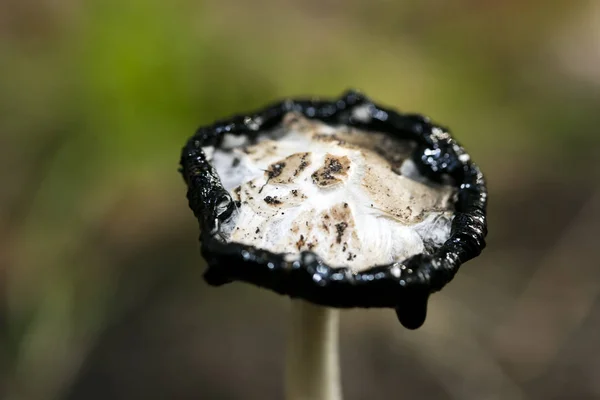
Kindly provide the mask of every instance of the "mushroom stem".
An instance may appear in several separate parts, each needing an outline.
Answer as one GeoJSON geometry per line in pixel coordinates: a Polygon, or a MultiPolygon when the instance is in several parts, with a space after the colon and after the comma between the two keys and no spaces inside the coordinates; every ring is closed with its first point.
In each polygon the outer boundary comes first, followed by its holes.
{"type": "Polygon", "coordinates": [[[342,400],[340,377],[339,356],[339,310],[315,305],[301,300],[293,300],[292,305],[286,371],[286,400],[342,400]]]}

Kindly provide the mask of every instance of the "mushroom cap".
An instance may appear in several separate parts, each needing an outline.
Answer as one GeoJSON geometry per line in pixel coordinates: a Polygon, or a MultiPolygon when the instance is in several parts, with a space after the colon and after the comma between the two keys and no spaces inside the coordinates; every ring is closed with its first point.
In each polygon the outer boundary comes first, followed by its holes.
{"type": "Polygon", "coordinates": [[[189,205],[199,221],[202,254],[209,265],[204,278],[210,285],[220,285],[236,280],[248,282],[281,293],[331,307],[394,307],[403,326],[415,329],[424,322],[428,297],[451,280],[461,264],[478,255],[485,246],[487,192],[483,175],[464,150],[450,135],[449,131],[420,115],[404,114],[379,106],[357,92],[349,91],[336,100],[286,100],[254,113],[236,116],[199,129],[182,150],[181,171],[187,184],[189,205]],[[389,231],[387,240],[360,233],[376,223],[389,224],[371,231],[389,231]],[[359,249],[348,256],[345,247],[359,249]],[[373,211],[363,208],[364,204],[374,204],[373,211]],[[295,235],[284,233],[296,228],[295,235]],[[323,226],[319,235],[319,220],[323,226]]]}

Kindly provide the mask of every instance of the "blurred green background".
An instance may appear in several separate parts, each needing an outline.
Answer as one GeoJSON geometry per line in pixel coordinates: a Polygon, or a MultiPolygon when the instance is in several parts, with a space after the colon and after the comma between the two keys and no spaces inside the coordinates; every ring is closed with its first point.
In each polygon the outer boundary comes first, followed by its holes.
{"type": "Polygon", "coordinates": [[[180,148],[199,125],[265,105],[281,97],[302,95],[335,96],[353,86],[380,102],[407,111],[422,112],[450,128],[487,174],[490,190],[488,247],[481,256],[465,265],[452,283],[431,299],[428,320],[419,331],[404,331],[390,310],[352,310],[342,312],[342,364],[345,399],[600,399],[600,252],[596,243],[600,226],[600,163],[598,157],[600,114],[600,2],[556,0],[365,1],[99,0],[1,0],[0,9],[0,399],[282,399],[287,299],[240,283],[214,289],[203,283],[197,224],[187,206],[184,183],[177,172],[180,148]]]}

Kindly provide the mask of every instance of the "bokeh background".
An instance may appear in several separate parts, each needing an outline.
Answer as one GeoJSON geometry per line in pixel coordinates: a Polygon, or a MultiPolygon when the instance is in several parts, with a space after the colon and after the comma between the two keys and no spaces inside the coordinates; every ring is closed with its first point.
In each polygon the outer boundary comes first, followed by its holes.
{"type": "Polygon", "coordinates": [[[592,0],[387,1],[329,0],[282,1],[184,0],[1,0],[0,13],[0,399],[282,399],[283,369],[288,299],[241,283],[215,289],[203,283],[197,225],[186,204],[184,184],[177,171],[180,149],[197,126],[292,95],[336,96],[349,87],[359,88],[376,100],[403,110],[423,113],[448,126],[486,172],[490,190],[488,247],[481,256],[465,265],[452,283],[431,298],[428,322],[416,332],[402,329],[391,310],[344,310],[341,334],[345,399],[600,399],[600,158],[600,2],[592,0]]]}

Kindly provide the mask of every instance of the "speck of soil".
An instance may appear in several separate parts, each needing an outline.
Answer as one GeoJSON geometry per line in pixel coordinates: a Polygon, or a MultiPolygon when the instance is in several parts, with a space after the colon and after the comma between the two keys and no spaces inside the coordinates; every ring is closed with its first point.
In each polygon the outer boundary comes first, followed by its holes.
{"type": "Polygon", "coordinates": [[[339,243],[337,244],[341,243],[341,239],[348,225],[346,222],[341,222],[335,225],[336,228],[337,234],[336,242],[339,243]]]}
{"type": "Polygon", "coordinates": [[[309,164],[305,161],[302,161],[299,166],[299,168],[295,171],[294,175],[296,176],[299,172],[306,168],[306,166],[309,164]]]}
{"type": "Polygon", "coordinates": [[[268,171],[267,169],[268,178],[270,179],[279,176],[282,172],[285,167],[286,164],[283,162],[278,162],[270,165],[268,171]]]}
{"type": "Polygon", "coordinates": [[[301,249],[304,245],[305,244],[305,240],[304,235],[301,234],[298,241],[296,242],[296,246],[298,250],[302,250],[301,249]]]}
{"type": "Polygon", "coordinates": [[[312,174],[311,176],[315,184],[322,187],[326,187],[340,182],[340,178],[345,175],[347,175],[347,171],[342,171],[344,167],[350,165],[350,160],[345,156],[338,157],[328,154],[323,165],[312,174]]]}
{"type": "Polygon", "coordinates": [[[336,178],[332,175],[342,169],[342,164],[335,158],[330,158],[328,163],[325,166],[325,168],[320,168],[319,171],[315,171],[312,175],[312,178],[317,181],[322,180],[331,180],[336,178]]]}
{"type": "Polygon", "coordinates": [[[283,203],[279,200],[278,200],[276,196],[266,196],[264,199],[264,200],[267,204],[274,205],[279,205],[283,203]]]}
{"type": "Polygon", "coordinates": [[[338,159],[333,158],[329,160],[329,165],[328,167],[331,172],[337,172],[341,170],[342,168],[342,166],[338,159]]]}
{"type": "Polygon", "coordinates": [[[303,153],[301,157],[301,159],[300,164],[299,164],[297,169],[294,171],[293,176],[296,176],[306,168],[309,164],[306,160],[309,154],[310,153],[303,153]]]}
{"type": "Polygon", "coordinates": [[[234,157],[232,163],[232,167],[237,167],[240,163],[240,159],[238,157],[234,157]]]}

